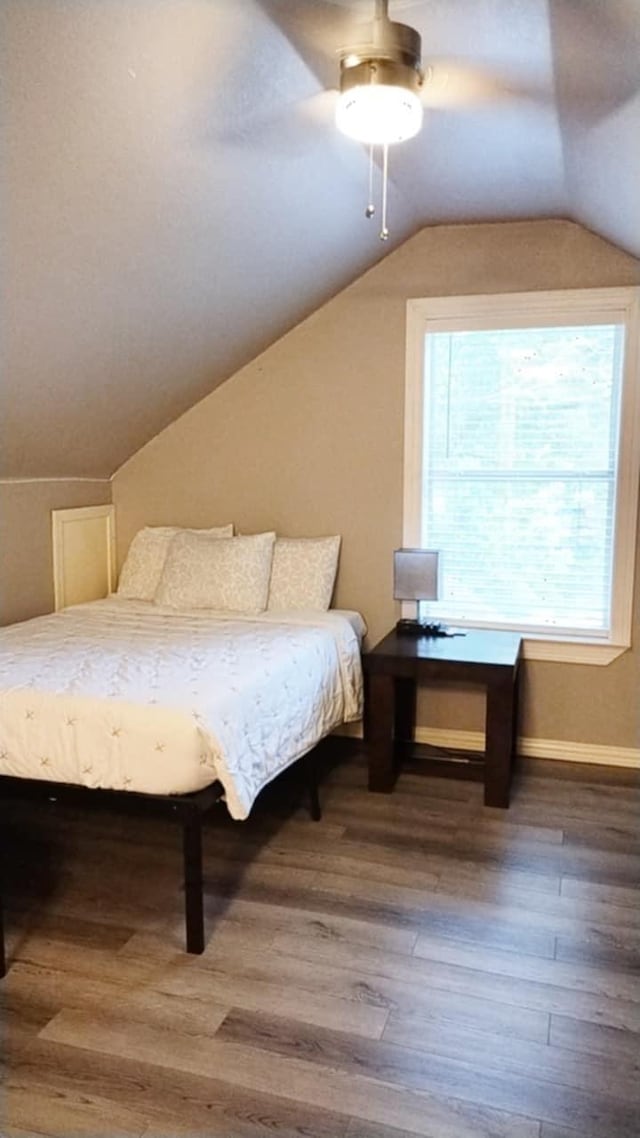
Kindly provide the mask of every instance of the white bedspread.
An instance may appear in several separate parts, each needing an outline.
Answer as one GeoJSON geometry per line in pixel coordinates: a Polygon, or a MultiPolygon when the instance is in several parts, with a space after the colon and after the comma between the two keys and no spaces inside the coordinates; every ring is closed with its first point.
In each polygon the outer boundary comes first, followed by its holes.
{"type": "Polygon", "coordinates": [[[150,604],[113,597],[0,629],[0,774],[165,795],[195,791],[218,779],[223,784],[228,808],[234,819],[246,818],[260,789],[339,724],[361,717],[362,685],[359,648],[364,626],[357,614],[325,613],[266,614],[249,618],[223,616],[201,611],[177,612],[150,604]]]}

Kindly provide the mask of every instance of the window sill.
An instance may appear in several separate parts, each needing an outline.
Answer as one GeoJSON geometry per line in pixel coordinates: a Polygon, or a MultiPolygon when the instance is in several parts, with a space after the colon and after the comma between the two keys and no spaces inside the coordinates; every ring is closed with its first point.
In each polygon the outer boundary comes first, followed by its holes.
{"type": "MultiPolygon", "coordinates": [[[[606,666],[631,649],[629,644],[617,644],[599,639],[563,639],[559,637],[552,640],[529,635],[522,630],[523,656],[525,660],[547,661],[570,664],[582,664],[596,666],[606,666]]],[[[442,619],[445,625],[462,630],[469,629],[479,629],[491,627],[516,632],[521,631],[514,625],[495,625],[465,624],[459,621],[442,619]]]]}
{"type": "Polygon", "coordinates": [[[584,641],[541,640],[533,638],[524,638],[523,655],[525,660],[551,661],[562,663],[602,666],[608,665],[624,653],[630,649],[628,645],[616,645],[599,641],[588,642],[584,641]]]}

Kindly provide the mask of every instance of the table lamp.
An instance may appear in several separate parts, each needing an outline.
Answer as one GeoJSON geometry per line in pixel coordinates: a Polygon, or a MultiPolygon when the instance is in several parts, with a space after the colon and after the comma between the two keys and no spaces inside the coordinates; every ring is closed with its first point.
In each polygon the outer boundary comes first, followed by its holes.
{"type": "Polygon", "coordinates": [[[417,601],[417,613],[415,619],[403,618],[396,623],[396,632],[400,634],[419,636],[442,636],[448,634],[441,624],[423,619],[421,613],[421,601],[438,599],[439,573],[439,552],[420,548],[402,548],[394,551],[394,599],[402,601],[417,601]]]}

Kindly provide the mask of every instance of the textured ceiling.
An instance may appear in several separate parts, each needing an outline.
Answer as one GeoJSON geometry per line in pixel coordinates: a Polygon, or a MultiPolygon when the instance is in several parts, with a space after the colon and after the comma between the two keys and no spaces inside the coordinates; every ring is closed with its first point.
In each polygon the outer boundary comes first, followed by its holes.
{"type": "Polygon", "coordinates": [[[337,48],[360,37],[374,0],[4,0],[0,9],[2,97],[2,477],[107,476],[160,429],[401,241],[427,223],[563,216],[578,221],[640,256],[640,2],[633,0],[390,0],[390,14],[420,30],[427,73],[425,126],[420,136],[391,153],[391,241],[380,244],[375,223],[364,220],[369,166],[363,149],[338,135],[332,121],[337,48]]]}

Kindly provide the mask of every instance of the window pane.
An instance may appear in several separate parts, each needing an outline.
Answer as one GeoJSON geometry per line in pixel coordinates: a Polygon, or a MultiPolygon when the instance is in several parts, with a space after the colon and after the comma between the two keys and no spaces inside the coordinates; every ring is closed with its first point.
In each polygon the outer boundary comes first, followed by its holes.
{"type": "Polygon", "coordinates": [[[423,544],[442,550],[442,597],[429,611],[450,620],[513,623],[522,627],[593,631],[607,631],[610,623],[613,533],[622,335],[622,326],[592,326],[427,334],[425,345],[425,449],[422,532],[423,544]]]}
{"type": "Polygon", "coordinates": [[[477,469],[555,469],[580,471],[587,465],[610,470],[613,458],[612,404],[619,377],[617,362],[620,327],[599,325],[586,327],[494,330],[465,333],[438,333],[427,336],[428,372],[431,376],[431,404],[430,463],[434,468],[477,469]]]}

